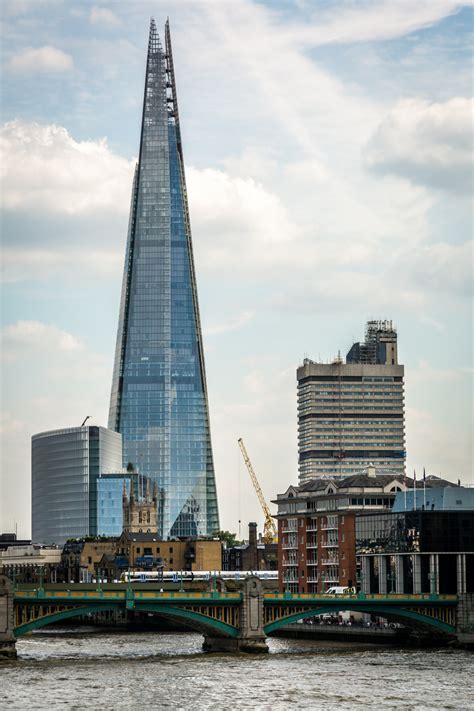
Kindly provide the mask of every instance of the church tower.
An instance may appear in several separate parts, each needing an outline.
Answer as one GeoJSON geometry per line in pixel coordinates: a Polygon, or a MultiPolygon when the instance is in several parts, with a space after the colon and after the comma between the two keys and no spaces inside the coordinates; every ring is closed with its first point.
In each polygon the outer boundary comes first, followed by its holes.
{"type": "Polygon", "coordinates": [[[126,483],[124,480],[123,497],[122,501],[123,511],[123,533],[158,533],[158,500],[156,482],[153,487],[153,496],[150,495],[150,480],[147,478],[146,489],[146,494],[144,499],[136,498],[133,489],[133,482],[131,482],[130,496],[127,495],[126,483]]]}

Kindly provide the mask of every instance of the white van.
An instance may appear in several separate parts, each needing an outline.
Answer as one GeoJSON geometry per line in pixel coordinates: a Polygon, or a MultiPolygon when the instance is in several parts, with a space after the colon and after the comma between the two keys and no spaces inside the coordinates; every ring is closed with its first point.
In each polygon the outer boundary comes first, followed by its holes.
{"type": "Polygon", "coordinates": [[[339,586],[334,586],[325,591],[325,594],[349,594],[353,592],[353,589],[351,588],[339,586]]]}

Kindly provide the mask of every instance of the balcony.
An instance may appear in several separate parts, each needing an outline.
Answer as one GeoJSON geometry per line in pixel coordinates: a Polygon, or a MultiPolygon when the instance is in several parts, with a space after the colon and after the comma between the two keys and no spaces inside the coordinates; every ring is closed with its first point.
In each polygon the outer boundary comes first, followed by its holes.
{"type": "Polygon", "coordinates": [[[332,540],[330,541],[326,541],[322,543],[322,548],[338,548],[339,546],[338,541],[336,540],[332,540]]]}
{"type": "Polygon", "coordinates": [[[287,561],[283,561],[282,564],[285,567],[297,567],[298,564],[297,561],[289,560],[287,561]]]}
{"type": "Polygon", "coordinates": [[[317,539],[311,539],[306,542],[306,548],[309,549],[313,549],[317,548],[317,539]]]}
{"type": "Polygon", "coordinates": [[[339,583],[339,579],[338,576],[333,576],[335,577],[329,576],[325,576],[324,579],[324,586],[326,591],[328,585],[335,584],[337,585],[339,583]]]}
{"type": "Polygon", "coordinates": [[[326,524],[321,526],[321,530],[323,531],[334,530],[338,530],[338,525],[328,524],[326,524]]]}
{"type": "Polygon", "coordinates": [[[324,566],[338,566],[339,564],[339,559],[337,558],[331,558],[329,559],[323,559],[320,563],[324,566]]]}
{"type": "Polygon", "coordinates": [[[282,549],[284,550],[293,549],[297,549],[298,547],[297,541],[291,542],[293,541],[288,541],[290,542],[284,542],[282,545],[282,549]]]}
{"type": "Polygon", "coordinates": [[[316,566],[318,565],[318,561],[315,559],[310,559],[312,560],[307,560],[307,565],[310,566],[316,566]]]}

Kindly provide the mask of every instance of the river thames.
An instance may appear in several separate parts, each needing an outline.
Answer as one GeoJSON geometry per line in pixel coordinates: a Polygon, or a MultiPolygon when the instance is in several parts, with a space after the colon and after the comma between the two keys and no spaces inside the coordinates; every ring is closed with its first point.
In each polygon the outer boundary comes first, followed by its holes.
{"type": "Polygon", "coordinates": [[[73,628],[61,630],[57,628],[30,635],[17,641],[18,661],[0,664],[0,709],[8,709],[162,709],[421,709],[474,709],[474,656],[469,652],[444,648],[432,650],[404,649],[309,640],[269,639],[270,654],[257,656],[243,655],[206,654],[201,651],[202,636],[190,633],[125,632],[96,629],[73,628]]]}

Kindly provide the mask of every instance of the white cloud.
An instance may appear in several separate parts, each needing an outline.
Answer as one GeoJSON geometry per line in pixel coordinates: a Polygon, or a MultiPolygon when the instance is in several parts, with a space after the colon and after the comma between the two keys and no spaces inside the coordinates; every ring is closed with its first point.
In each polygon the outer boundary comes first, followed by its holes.
{"type": "Polygon", "coordinates": [[[226,370],[231,366],[235,376],[231,390],[211,388],[210,397],[211,426],[216,467],[221,521],[229,522],[225,526],[237,530],[238,521],[242,520],[244,536],[248,520],[262,521],[262,514],[260,506],[237,444],[237,438],[242,437],[268,503],[291,482],[297,484],[297,460],[295,423],[296,400],[295,367],[279,367],[269,352],[262,367],[261,358],[259,363],[226,362],[226,370]]]}
{"type": "Polygon", "coordinates": [[[85,272],[90,273],[97,277],[104,277],[115,276],[119,279],[123,268],[124,255],[120,249],[100,250],[92,248],[83,249],[71,248],[63,245],[56,249],[4,248],[2,258],[3,266],[2,283],[12,283],[29,279],[42,280],[49,279],[53,276],[58,277],[75,274],[79,269],[83,277],[85,272]]]}
{"type": "Polygon", "coordinates": [[[427,294],[447,294],[453,296],[464,296],[471,300],[473,287],[473,247],[471,241],[463,244],[438,243],[416,246],[410,251],[403,254],[396,260],[391,270],[391,276],[394,280],[398,277],[400,283],[412,284],[427,294]]]}
{"type": "Polygon", "coordinates": [[[216,335],[232,331],[239,330],[252,321],[256,313],[252,311],[244,311],[237,316],[228,320],[227,322],[214,325],[211,325],[204,329],[205,335],[216,335]]]}
{"type": "Polygon", "coordinates": [[[199,233],[200,249],[205,250],[205,260],[207,268],[218,268],[231,262],[258,268],[262,266],[262,256],[266,264],[278,262],[288,254],[288,247],[294,240],[298,229],[279,197],[251,178],[232,177],[222,171],[211,169],[199,170],[190,166],[186,171],[189,184],[190,207],[193,223],[199,233]]]}
{"type": "Polygon", "coordinates": [[[45,73],[60,73],[70,71],[74,68],[73,58],[68,54],[57,48],[50,46],[44,46],[39,48],[28,47],[12,57],[9,64],[10,68],[15,72],[28,74],[45,73]]]}
{"type": "MultiPolygon", "coordinates": [[[[339,3],[325,12],[318,9],[312,19],[314,24],[306,27],[302,26],[294,32],[295,38],[313,46],[331,43],[347,43],[390,40],[433,25],[464,6],[472,3],[468,0],[418,0],[414,3],[410,0],[358,0],[358,3],[348,2],[339,3]]],[[[291,27],[288,34],[293,34],[291,27]]]]}
{"type": "Polygon", "coordinates": [[[473,142],[472,125],[474,109],[474,100],[457,97],[443,103],[432,103],[419,99],[402,100],[384,117],[367,146],[367,161],[371,167],[383,173],[391,173],[407,177],[415,182],[443,189],[471,194],[473,173],[473,142]]]}
{"type": "Polygon", "coordinates": [[[19,321],[5,327],[1,332],[3,358],[10,362],[31,354],[31,349],[40,349],[44,352],[72,352],[84,350],[84,344],[73,335],[53,325],[35,321],[19,321]]]}
{"type": "Polygon", "coordinates": [[[4,412],[0,412],[0,433],[3,435],[11,435],[11,434],[22,430],[24,426],[24,423],[14,417],[11,412],[6,411],[4,412]]]}
{"type": "Polygon", "coordinates": [[[4,124],[0,133],[0,150],[2,157],[1,175],[3,184],[3,203],[8,210],[36,210],[73,215],[102,211],[128,214],[134,163],[110,151],[106,138],[95,141],[76,141],[65,128],[53,124],[47,126],[16,120],[4,124]]]}
{"type": "Polygon", "coordinates": [[[408,453],[407,470],[411,471],[415,468],[417,472],[421,472],[424,466],[427,473],[445,477],[455,482],[459,477],[462,483],[469,486],[473,486],[472,473],[473,456],[472,441],[472,420],[462,422],[462,426],[458,426],[461,421],[456,415],[452,420],[455,424],[440,423],[435,412],[427,408],[407,406],[406,413],[407,449],[408,453]]]}
{"type": "Polygon", "coordinates": [[[91,8],[89,17],[91,24],[98,25],[103,25],[109,27],[116,27],[122,24],[118,16],[111,10],[107,8],[99,7],[95,6],[91,8]]]}
{"type": "Polygon", "coordinates": [[[19,321],[3,329],[2,398],[5,413],[2,419],[2,426],[7,432],[0,449],[3,491],[0,500],[1,531],[13,526],[13,517],[19,522],[21,535],[30,536],[31,436],[35,433],[48,430],[80,425],[87,413],[93,416],[92,424],[106,425],[107,404],[110,392],[112,359],[110,355],[106,358],[94,352],[76,335],[62,329],[55,324],[38,321],[19,321]]]}

